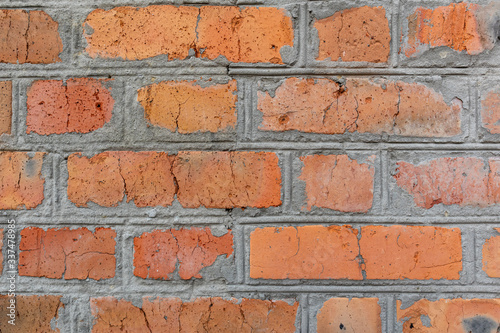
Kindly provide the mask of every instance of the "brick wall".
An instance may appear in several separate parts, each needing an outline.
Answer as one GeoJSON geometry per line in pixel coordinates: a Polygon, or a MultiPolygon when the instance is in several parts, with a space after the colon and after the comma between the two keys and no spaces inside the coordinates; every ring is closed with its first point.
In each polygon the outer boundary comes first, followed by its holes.
{"type": "Polygon", "coordinates": [[[500,22],[500,5],[486,2],[458,3],[443,1],[317,1],[265,0],[166,1],[102,0],[0,0],[0,269],[0,332],[497,332],[500,328],[500,181],[500,46],[495,46],[500,22]],[[8,324],[12,273],[16,284],[16,326],[8,324]]]}

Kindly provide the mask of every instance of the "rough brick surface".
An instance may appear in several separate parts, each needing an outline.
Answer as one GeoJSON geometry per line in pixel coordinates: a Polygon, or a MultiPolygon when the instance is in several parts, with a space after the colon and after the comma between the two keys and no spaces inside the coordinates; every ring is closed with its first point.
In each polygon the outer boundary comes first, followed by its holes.
{"type": "Polygon", "coordinates": [[[359,242],[361,255],[364,261],[364,267],[367,279],[447,279],[454,280],[459,279],[462,268],[462,256],[461,233],[460,229],[456,228],[451,229],[426,226],[367,226],[361,228],[361,238],[359,242]]]}
{"type": "Polygon", "coordinates": [[[228,258],[233,252],[233,237],[230,231],[223,236],[218,237],[214,236],[209,228],[195,228],[187,229],[183,228],[178,230],[170,229],[164,231],[158,230],[148,233],[144,233],[139,237],[134,238],[134,275],[142,278],[161,279],[167,280],[171,278],[174,272],[178,269],[178,273],[181,279],[202,278],[200,271],[205,267],[212,265],[219,256],[225,254],[228,258]]]}
{"type": "Polygon", "coordinates": [[[0,322],[0,331],[11,333],[42,333],[61,332],[58,328],[53,327],[59,318],[59,311],[65,307],[61,300],[61,296],[43,295],[36,295],[30,296],[16,295],[16,314],[15,325],[8,324],[9,317],[6,316],[5,310],[10,304],[11,297],[0,295],[0,307],[2,310],[2,316],[4,316],[0,322]]]}
{"type": "MultiPolygon", "coordinates": [[[[483,245],[482,250],[482,265],[483,270],[489,277],[500,278],[500,260],[499,256],[500,250],[500,236],[499,235],[488,238],[483,245]]],[[[500,233],[500,228],[495,228],[496,231],[500,233]]]]}
{"type": "Polygon", "coordinates": [[[319,52],[316,59],[319,60],[331,59],[333,61],[350,61],[387,62],[390,51],[390,43],[391,39],[389,26],[384,7],[372,7],[365,6],[357,8],[352,8],[337,12],[332,16],[318,20],[314,22],[314,28],[318,30],[319,44],[319,52]]]}
{"type": "Polygon", "coordinates": [[[0,81],[0,134],[11,134],[12,118],[12,81],[0,81]]]}
{"type": "Polygon", "coordinates": [[[451,3],[450,5],[438,7],[434,9],[419,7],[408,17],[408,32],[407,41],[404,47],[404,52],[407,57],[416,56],[431,48],[445,46],[460,52],[462,51],[468,54],[475,55],[484,51],[486,46],[485,41],[486,37],[481,31],[478,20],[478,14],[480,10],[480,5],[463,2],[461,3],[451,3]]]}
{"type": "Polygon", "coordinates": [[[142,308],[138,308],[130,302],[123,300],[118,300],[112,297],[91,298],[91,309],[94,320],[93,333],[115,332],[149,332],[153,333],[170,332],[270,332],[283,333],[296,331],[295,318],[297,313],[298,303],[291,305],[283,301],[277,301],[246,299],[239,301],[235,299],[226,300],[217,297],[211,298],[201,298],[188,302],[183,302],[178,298],[143,298],[142,308]]]}
{"type": "MultiPolygon", "coordinates": [[[[304,164],[299,179],[306,183],[307,207],[310,210],[312,206],[328,208],[345,212],[367,212],[372,206],[373,199],[374,167],[365,163],[359,163],[355,160],[351,160],[347,155],[312,155],[299,158],[304,164]]],[[[368,158],[373,162],[375,155],[368,158]]]]}
{"type": "Polygon", "coordinates": [[[21,236],[19,262],[19,274],[23,276],[32,276],[59,279],[78,279],[83,280],[88,278],[97,280],[110,278],[114,277],[116,262],[115,256],[116,232],[108,228],[97,228],[94,233],[85,228],[72,230],[68,228],[43,230],[39,228],[32,227],[21,230],[21,236]]]}
{"type": "Polygon", "coordinates": [[[234,129],[236,124],[236,104],[237,100],[236,91],[237,85],[234,79],[225,84],[220,84],[204,87],[197,85],[195,81],[165,81],[142,88],[138,92],[138,99],[145,111],[145,118],[150,124],[162,127],[174,132],[184,133],[205,132],[215,132],[228,129],[234,129]]]}
{"type": "Polygon", "coordinates": [[[481,114],[482,126],[487,129],[490,133],[495,134],[500,134],[500,91],[497,89],[487,91],[486,96],[484,96],[481,101],[481,114]]]}
{"type": "MultiPolygon", "coordinates": [[[[0,229],[0,276],[2,275],[3,269],[3,255],[2,251],[3,247],[3,238],[4,236],[3,229],[0,229]]],[[[7,242],[8,244],[8,241],[7,242]]]]}
{"type": "Polygon", "coordinates": [[[377,298],[331,298],[325,302],[317,314],[317,333],[343,332],[341,331],[353,332],[382,333],[381,313],[381,309],[377,298]]]}
{"type": "Polygon", "coordinates": [[[407,307],[403,307],[401,301],[397,300],[397,315],[398,321],[403,322],[403,333],[420,332],[426,333],[457,332],[495,332],[500,326],[500,299],[458,299],[442,299],[433,302],[425,299],[420,300],[407,307]],[[422,317],[428,317],[430,324],[428,322],[422,323],[422,317]]]}
{"type": "Polygon", "coordinates": [[[45,180],[41,177],[41,171],[44,153],[6,152],[8,151],[0,152],[0,209],[23,209],[21,208],[31,209],[36,207],[44,200],[44,184],[45,180]]]}
{"type": "Polygon", "coordinates": [[[58,32],[58,23],[53,20],[50,16],[43,11],[28,11],[18,9],[8,10],[0,10],[0,62],[6,63],[19,64],[29,63],[38,64],[47,64],[61,61],[59,55],[63,49],[62,42],[58,32]]]}
{"type": "Polygon", "coordinates": [[[332,226],[328,227],[318,226],[302,226],[304,227],[261,228],[254,230],[250,237],[250,277],[256,279],[342,279],[359,280],[363,278],[359,258],[359,249],[357,236],[358,231],[348,226],[332,226]]]}
{"type": "Polygon", "coordinates": [[[102,127],[111,119],[114,101],[109,90],[102,85],[103,81],[91,78],[68,79],[65,83],[61,80],[43,80],[35,81],[28,90],[27,107],[28,112],[26,122],[27,126],[26,133],[34,132],[43,135],[69,133],[67,132],[87,133],[102,127]]]}
{"type": "Polygon", "coordinates": [[[384,133],[405,136],[430,137],[449,137],[461,134],[460,117],[462,106],[461,100],[455,99],[449,104],[445,102],[442,95],[422,84],[387,80],[347,79],[343,86],[330,79],[314,79],[288,78],[277,88],[273,98],[268,92],[258,91],[258,109],[263,113],[263,121],[259,128],[268,131],[282,131],[295,130],[311,133],[340,134],[352,132],[380,134],[384,133]]]}
{"type": "Polygon", "coordinates": [[[500,158],[490,158],[486,167],[484,160],[473,157],[463,157],[451,158],[447,157],[432,160],[415,165],[403,161],[397,162],[398,169],[394,177],[396,179],[397,185],[413,196],[415,204],[420,207],[428,209],[437,204],[451,205],[456,204],[463,206],[476,206],[483,207],[500,202],[500,158]]]}
{"type": "Polygon", "coordinates": [[[209,208],[220,208],[253,207],[261,208],[281,205],[281,171],[278,165],[278,158],[275,153],[261,152],[179,152],[173,164],[173,170],[179,189],[176,197],[184,208],[194,208],[202,206],[209,208]]]}
{"type": "Polygon", "coordinates": [[[139,60],[161,55],[168,55],[168,60],[188,58],[189,49],[194,49],[196,57],[212,59],[223,56],[232,62],[241,62],[256,63],[261,62],[282,63],[280,51],[284,45],[292,46],[294,33],[291,19],[282,9],[267,7],[250,7],[242,9],[231,6],[204,6],[200,8],[184,6],[156,5],[141,8],[127,7],[117,7],[109,10],[97,9],[90,13],[84,23],[85,35],[88,45],[86,50],[91,57],[118,58],[129,60],[139,60]]]}

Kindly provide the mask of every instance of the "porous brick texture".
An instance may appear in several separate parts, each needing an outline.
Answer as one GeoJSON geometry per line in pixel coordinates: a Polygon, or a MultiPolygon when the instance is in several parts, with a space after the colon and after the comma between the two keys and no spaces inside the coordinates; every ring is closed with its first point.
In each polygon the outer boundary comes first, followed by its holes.
{"type": "Polygon", "coordinates": [[[186,332],[263,333],[365,332],[374,333],[500,333],[500,115],[500,4],[496,1],[444,1],[212,0],[208,1],[110,0],[0,0],[0,332],[116,333],[186,332]]]}

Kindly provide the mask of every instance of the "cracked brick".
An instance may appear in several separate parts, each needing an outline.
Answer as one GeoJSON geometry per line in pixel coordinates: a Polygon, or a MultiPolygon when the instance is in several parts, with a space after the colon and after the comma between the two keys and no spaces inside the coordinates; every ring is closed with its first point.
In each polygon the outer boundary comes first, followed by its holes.
{"type": "Polygon", "coordinates": [[[202,87],[196,84],[196,81],[165,81],[139,89],[137,99],[143,107],[145,112],[145,118],[149,124],[162,127],[174,132],[184,133],[207,132],[216,132],[235,128],[236,122],[236,81],[232,80],[225,84],[218,84],[206,87],[202,87]]]}
{"type": "Polygon", "coordinates": [[[73,78],[66,81],[58,80],[39,80],[34,82],[29,89],[27,95],[27,104],[26,133],[28,134],[32,132],[43,135],[70,133],[89,133],[102,127],[111,120],[114,101],[108,88],[104,87],[103,83],[107,81],[90,78],[73,78]]]}
{"type": "Polygon", "coordinates": [[[12,120],[12,81],[0,81],[0,134],[11,134],[12,120]]]}
{"type": "Polygon", "coordinates": [[[219,256],[226,255],[227,259],[233,252],[233,237],[230,230],[224,235],[219,237],[213,236],[210,228],[182,228],[179,230],[172,229],[164,230],[158,230],[148,233],[144,233],[139,237],[134,238],[134,275],[143,278],[170,280],[178,267],[178,273],[181,279],[202,278],[200,271],[205,267],[212,265],[219,256]]]}
{"type": "Polygon", "coordinates": [[[45,277],[56,279],[77,279],[84,280],[89,278],[96,280],[111,278],[115,276],[116,259],[115,258],[116,232],[108,228],[96,228],[94,234],[86,228],[72,230],[68,228],[43,230],[39,228],[32,227],[21,230],[21,236],[18,273],[23,276],[45,277]]]}
{"type": "Polygon", "coordinates": [[[316,315],[317,321],[317,333],[325,333],[342,331],[355,332],[359,332],[382,333],[381,308],[378,302],[378,298],[329,298],[323,305],[316,315]]]}
{"type": "Polygon", "coordinates": [[[189,50],[193,49],[196,57],[212,59],[222,56],[232,62],[241,62],[256,63],[260,62],[283,63],[279,52],[284,45],[292,46],[294,35],[291,18],[282,9],[269,7],[253,7],[241,8],[233,6],[203,6],[199,8],[189,6],[153,5],[141,8],[127,7],[116,7],[109,10],[97,9],[89,14],[84,23],[84,35],[88,44],[86,51],[91,57],[120,58],[127,60],[139,60],[161,55],[168,55],[168,60],[189,58],[189,50]]]}
{"type": "MultiPolygon", "coordinates": [[[[500,260],[498,254],[500,251],[500,237],[498,234],[485,240],[482,249],[482,268],[485,273],[490,277],[496,278],[500,278],[500,260]]],[[[500,228],[495,228],[496,232],[500,234],[500,228]]]]}
{"type": "Polygon", "coordinates": [[[397,320],[403,324],[403,333],[420,332],[424,333],[463,332],[496,332],[500,327],[500,299],[467,299],[458,298],[454,299],[440,299],[436,301],[430,301],[426,299],[421,299],[410,305],[403,308],[401,300],[397,300],[397,320]],[[431,324],[422,322],[422,317],[428,317],[431,324]]]}
{"type": "Polygon", "coordinates": [[[312,206],[332,209],[344,212],[367,212],[372,206],[373,199],[374,167],[371,165],[375,159],[374,155],[369,157],[370,164],[363,163],[359,163],[355,160],[351,160],[347,155],[313,155],[300,157],[300,159],[304,164],[299,179],[306,183],[307,208],[310,210],[312,206]]]}
{"type": "Polygon", "coordinates": [[[44,185],[45,179],[41,177],[41,172],[44,153],[39,152],[35,153],[5,151],[0,153],[0,209],[31,209],[36,207],[41,204],[44,198],[44,185]]]}
{"type": "Polygon", "coordinates": [[[292,77],[284,80],[272,97],[268,92],[258,91],[258,109],[263,115],[263,120],[258,129],[269,131],[285,131],[296,130],[307,133],[342,134],[350,132],[425,137],[451,137],[461,133],[461,122],[462,102],[456,97],[449,104],[445,102],[443,96],[422,84],[381,79],[375,80],[358,78],[346,80],[342,85],[330,79],[308,79],[292,77]]]}
{"type": "Polygon", "coordinates": [[[387,62],[389,56],[391,39],[389,26],[384,7],[364,7],[352,8],[337,12],[332,16],[314,21],[314,28],[318,31],[319,43],[319,51],[316,60],[321,60],[330,59],[333,61],[362,61],[378,63],[381,62],[387,62]]]}
{"type": "Polygon", "coordinates": [[[58,32],[58,23],[43,11],[34,10],[28,12],[24,10],[16,9],[11,10],[3,9],[0,13],[0,62],[4,63],[19,64],[29,63],[36,64],[48,64],[62,61],[59,56],[63,49],[62,41],[58,32]]]}

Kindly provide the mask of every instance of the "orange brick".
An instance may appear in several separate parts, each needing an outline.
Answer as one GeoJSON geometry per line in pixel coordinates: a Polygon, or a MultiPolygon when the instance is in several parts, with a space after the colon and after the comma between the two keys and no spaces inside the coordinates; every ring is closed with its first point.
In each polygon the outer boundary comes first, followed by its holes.
{"type": "Polygon", "coordinates": [[[401,301],[397,300],[397,315],[398,321],[403,322],[403,333],[420,332],[426,333],[439,332],[494,332],[500,325],[500,299],[465,299],[457,298],[455,299],[441,299],[433,302],[425,299],[422,299],[403,309],[401,301]],[[427,316],[430,321],[430,325],[422,322],[422,316],[427,316]]]}
{"type": "Polygon", "coordinates": [[[197,81],[165,81],[139,89],[138,94],[138,99],[145,111],[145,117],[150,124],[166,128],[171,131],[180,133],[211,132],[235,128],[236,120],[236,81],[232,80],[225,84],[219,84],[203,88],[195,83],[197,81]]]}
{"type": "Polygon", "coordinates": [[[449,105],[445,102],[442,95],[421,84],[387,80],[347,79],[343,86],[329,79],[316,79],[288,78],[277,88],[273,98],[268,92],[258,91],[258,109],[263,113],[263,120],[259,128],[268,131],[281,131],[296,130],[309,133],[340,134],[352,132],[380,134],[384,133],[405,136],[432,137],[450,137],[461,133],[461,119],[462,104],[457,98],[449,105]]]}
{"type": "Polygon", "coordinates": [[[358,231],[348,226],[332,226],[328,227],[318,226],[304,226],[302,227],[288,227],[278,228],[270,227],[257,229],[252,232],[250,238],[250,277],[256,279],[341,279],[362,280],[362,270],[358,259],[359,249],[357,236],[358,231]]]}
{"type": "Polygon", "coordinates": [[[459,279],[462,268],[462,258],[461,235],[460,229],[456,228],[451,229],[426,226],[367,226],[361,228],[360,251],[364,261],[365,270],[367,279],[417,279],[421,280],[428,279],[447,279],[454,280],[459,279]]]}
{"type": "Polygon", "coordinates": [[[12,114],[12,81],[0,81],[0,134],[11,134],[12,114]]]}
{"type": "Polygon", "coordinates": [[[143,298],[142,308],[138,308],[130,302],[123,300],[118,300],[112,297],[105,297],[101,298],[91,298],[91,309],[94,319],[93,333],[106,333],[113,329],[130,332],[150,332],[154,333],[169,332],[270,332],[282,333],[296,331],[295,322],[298,307],[298,303],[290,305],[283,301],[277,301],[246,299],[239,301],[235,299],[225,300],[219,297],[209,298],[201,298],[188,302],[183,302],[178,298],[143,298]]]}
{"type": "MultiPolygon", "coordinates": [[[[355,160],[350,160],[347,155],[312,155],[299,158],[304,164],[299,179],[306,183],[307,207],[310,210],[312,206],[328,208],[345,212],[367,212],[372,206],[373,197],[374,167],[368,164],[363,163],[359,163],[355,160]]],[[[371,156],[370,159],[374,160],[376,156],[371,156]]]]}
{"type": "Polygon", "coordinates": [[[41,204],[44,198],[44,184],[45,180],[41,177],[41,171],[44,153],[32,153],[3,151],[5,152],[0,152],[0,175],[2,180],[0,186],[0,209],[23,209],[21,208],[31,209],[36,207],[41,204]]]}
{"type": "Polygon", "coordinates": [[[352,8],[337,12],[332,16],[314,21],[314,28],[318,31],[319,41],[319,51],[317,60],[324,60],[329,58],[333,61],[350,61],[387,62],[389,56],[391,39],[389,26],[384,7],[364,7],[352,8]]]}
{"type": "Polygon", "coordinates": [[[354,332],[382,333],[381,313],[381,309],[378,303],[378,298],[331,298],[325,302],[317,314],[317,333],[341,332],[345,330],[354,332]]]}
{"type": "Polygon", "coordinates": [[[225,254],[228,258],[233,252],[233,237],[230,231],[223,236],[219,237],[213,236],[210,228],[190,228],[192,229],[181,228],[180,230],[170,229],[162,231],[158,230],[148,233],[144,233],[139,237],[134,238],[134,275],[142,278],[161,279],[168,280],[177,269],[181,279],[202,278],[200,272],[202,268],[212,265],[219,256],[225,254]]]}
{"type": "Polygon", "coordinates": [[[253,207],[261,208],[281,205],[281,173],[278,163],[278,158],[275,153],[259,152],[179,152],[172,167],[179,189],[176,197],[184,208],[196,208],[202,206],[209,208],[220,208],[253,207]]]}
{"type": "Polygon", "coordinates": [[[496,90],[490,90],[481,100],[481,114],[482,126],[487,129],[490,133],[495,134],[500,134],[500,91],[496,90]]]}
{"type": "Polygon", "coordinates": [[[267,7],[248,7],[243,9],[231,6],[203,6],[199,8],[187,6],[154,5],[140,8],[128,7],[117,7],[109,10],[97,9],[90,13],[84,23],[85,35],[88,45],[86,50],[91,57],[118,58],[129,60],[139,60],[161,55],[168,55],[168,60],[188,58],[189,49],[194,49],[196,57],[212,59],[223,56],[232,62],[244,62],[255,63],[259,62],[282,63],[280,50],[284,45],[292,46],[294,33],[291,19],[282,9],[267,7]]]}
{"type": "Polygon", "coordinates": [[[111,120],[114,101],[109,90],[102,85],[104,81],[91,78],[68,79],[65,83],[61,80],[40,80],[33,83],[27,92],[27,126],[26,133],[34,132],[43,135],[69,133],[87,133],[102,127],[111,120]]]}
{"type": "Polygon", "coordinates": [[[56,332],[60,332],[59,329],[52,329],[53,325],[60,319],[59,311],[63,309],[64,305],[61,301],[62,296],[42,295],[25,296],[23,295],[16,295],[15,314],[15,326],[7,322],[12,319],[8,316],[6,310],[10,304],[11,297],[4,295],[0,295],[0,307],[2,310],[2,316],[4,316],[0,322],[0,332],[21,333],[32,332],[37,333],[42,332],[47,333],[56,332]]]}
{"type": "Polygon", "coordinates": [[[19,275],[26,276],[44,277],[58,279],[77,279],[84,280],[88,278],[97,280],[111,278],[115,275],[116,260],[115,258],[116,232],[108,228],[97,228],[94,233],[85,228],[72,230],[68,228],[43,230],[39,228],[32,227],[21,230],[19,265],[19,275]]]}
{"type": "Polygon", "coordinates": [[[0,62],[6,63],[19,64],[29,63],[38,64],[47,64],[61,61],[59,55],[63,49],[62,42],[58,32],[58,23],[53,20],[50,16],[43,11],[32,11],[28,12],[20,9],[8,10],[0,10],[0,62]]]}
{"type": "Polygon", "coordinates": [[[484,40],[486,37],[481,32],[479,25],[478,16],[481,6],[474,4],[463,2],[461,3],[452,3],[447,6],[441,6],[434,9],[419,7],[408,18],[408,32],[407,41],[404,46],[405,55],[408,57],[416,56],[429,49],[444,46],[473,55],[481,53],[485,50],[484,40]]]}
{"type": "MultiPolygon", "coordinates": [[[[485,241],[482,248],[482,258],[483,270],[489,277],[500,278],[500,262],[499,258],[500,248],[500,236],[493,236],[485,241]]],[[[496,231],[500,233],[500,228],[495,228],[496,231]]]]}
{"type": "Polygon", "coordinates": [[[3,239],[4,235],[3,233],[3,229],[0,229],[0,276],[2,275],[3,269],[3,255],[2,251],[3,247],[3,239]]]}

